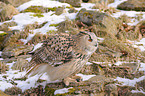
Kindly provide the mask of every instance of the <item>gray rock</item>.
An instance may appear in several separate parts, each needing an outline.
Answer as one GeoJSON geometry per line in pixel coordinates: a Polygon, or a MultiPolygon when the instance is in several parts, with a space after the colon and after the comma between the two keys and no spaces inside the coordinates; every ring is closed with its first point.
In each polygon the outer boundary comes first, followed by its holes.
{"type": "Polygon", "coordinates": [[[113,0],[82,0],[84,1],[88,1],[90,3],[104,3],[102,2],[109,3],[113,3],[115,1],[113,0]]]}
{"type": "Polygon", "coordinates": [[[125,10],[130,10],[141,11],[145,11],[145,0],[129,0],[127,1],[126,1],[117,6],[118,9],[125,10]]]}
{"type": "Polygon", "coordinates": [[[118,96],[118,92],[117,87],[115,84],[109,84],[105,86],[105,89],[106,95],[104,96],[118,96]],[[111,95],[111,94],[112,94],[113,95],[111,95]]]}
{"type": "Polygon", "coordinates": [[[62,7],[58,8],[57,8],[55,13],[56,15],[60,15],[64,12],[64,8],[62,7]]]}
{"type": "Polygon", "coordinates": [[[21,5],[26,2],[31,1],[29,0],[0,0],[3,2],[7,4],[10,4],[14,6],[15,7],[17,7],[21,5]]]}
{"type": "Polygon", "coordinates": [[[73,6],[76,7],[80,7],[81,5],[82,0],[59,0],[59,1],[64,3],[68,3],[73,6]]]}
{"type": "Polygon", "coordinates": [[[104,32],[108,34],[113,34],[115,36],[117,33],[117,29],[118,23],[116,19],[110,16],[105,13],[104,13],[97,11],[87,10],[83,8],[84,9],[81,9],[77,15],[76,19],[77,17],[77,21],[78,20],[83,23],[89,26],[95,25],[94,26],[95,28],[93,29],[96,29],[95,32],[104,32]]]}
{"type": "Polygon", "coordinates": [[[12,57],[13,56],[17,56],[23,53],[26,53],[32,51],[33,47],[32,45],[24,45],[14,44],[9,46],[8,46],[3,49],[2,53],[2,57],[5,58],[12,57]]]}
{"type": "Polygon", "coordinates": [[[13,64],[12,68],[13,70],[17,70],[24,71],[25,69],[26,64],[28,64],[28,60],[22,58],[18,58],[16,62],[16,63],[13,64]]]}
{"type": "Polygon", "coordinates": [[[11,19],[13,16],[19,13],[17,9],[13,6],[9,4],[7,5],[3,5],[2,9],[1,7],[0,16],[0,20],[3,21],[11,19]]]}
{"type": "Polygon", "coordinates": [[[18,40],[20,36],[20,31],[18,30],[12,30],[14,31],[9,31],[5,32],[8,34],[4,37],[4,40],[1,45],[2,48],[3,46],[3,48],[7,46],[15,44],[18,40]]]}

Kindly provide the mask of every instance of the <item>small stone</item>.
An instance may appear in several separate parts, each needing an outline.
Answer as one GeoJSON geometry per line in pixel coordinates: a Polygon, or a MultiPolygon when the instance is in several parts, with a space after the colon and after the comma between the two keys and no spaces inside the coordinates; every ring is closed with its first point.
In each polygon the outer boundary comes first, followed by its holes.
{"type": "Polygon", "coordinates": [[[118,96],[117,86],[114,84],[109,84],[105,86],[105,91],[107,95],[106,96],[118,96]],[[111,94],[112,94],[113,95],[111,95],[111,94]]]}
{"type": "Polygon", "coordinates": [[[24,45],[14,44],[9,46],[8,46],[3,49],[2,53],[2,57],[5,58],[12,57],[13,56],[17,56],[23,53],[26,53],[32,51],[33,47],[32,45],[24,45]]]}

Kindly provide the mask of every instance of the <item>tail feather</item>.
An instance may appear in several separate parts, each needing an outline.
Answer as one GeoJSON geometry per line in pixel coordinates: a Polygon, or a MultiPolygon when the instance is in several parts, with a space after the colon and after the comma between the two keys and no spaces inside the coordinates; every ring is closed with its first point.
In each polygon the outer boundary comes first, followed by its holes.
{"type": "Polygon", "coordinates": [[[25,76],[28,77],[30,77],[36,75],[41,75],[46,72],[47,68],[48,68],[48,64],[39,64],[35,65],[35,66],[30,68],[27,72],[25,76]]]}

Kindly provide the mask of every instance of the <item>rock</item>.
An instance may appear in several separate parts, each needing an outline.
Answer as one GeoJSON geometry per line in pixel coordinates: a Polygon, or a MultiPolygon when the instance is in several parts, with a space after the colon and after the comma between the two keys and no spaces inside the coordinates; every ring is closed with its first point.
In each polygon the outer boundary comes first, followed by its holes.
{"type": "Polygon", "coordinates": [[[11,95],[15,95],[22,94],[22,89],[21,89],[17,87],[10,87],[12,88],[5,89],[5,93],[11,95]]]}
{"type": "Polygon", "coordinates": [[[81,9],[77,15],[76,19],[77,17],[77,21],[78,20],[83,23],[89,26],[92,26],[93,24],[94,28],[93,29],[95,30],[96,34],[104,34],[102,33],[106,34],[104,33],[108,34],[116,36],[114,35],[116,35],[118,31],[117,29],[118,23],[116,19],[110,16],[105,13],[102,13],[98,11],[87,10],[83,8],[84,9],[81,9]]]}
{"type": "Polygon", "coordinates": [[[32,51],[33,47],[32,45],[24,45],[15,44],[8,46],[3,49],[2,53],[2,57],[5,58],[11,57],[14,56],[18,56],[18,55],[32,51]]]}
{"type": "Polygon", "coordinates": [[[5,21],[10,19],[15,15],[19,13],[17,9],[13,6],[9,4],[8,5],[4,5],[1,10],[0,13],[0,19],[1,21],[5,21]]]}
{"type": "Polygon", "coordinates": [[[117,87],[115,84],[109,84],[105,86],[105,88],[106,96],[114,96],[118,96],[118,92],[117,87]],[[111,95],[111,94],[112,94],[113,95],[111,95]]]}
{"type": "Polygon", "coordinates": [[[1,61],[0,61],[0,74],[4,73],[9,70],[8,64],[7,66],[6,63],[1,61]]]}
{"type": "Polygon", "coordinates": [[[66,32],[71,34],[75,34],[79,32],[79,30],[76,25],[74,21],[70,20],[66,20],[58,24],[58,32],[61,33],[66,33],[66,32]]]}
{"type": "Polygon", "coordinates": [[[4,93],[4,92],[0,90],[0,96],[10,96],[4,93]]]}
{"type": "Polygon", "coordinates": [[[24,71],[26,69],[24,68],[28,69],[25,67],[28,63],[28,60],[22,58],[18,58],[16,62],[16,63],[13,64],[12,68],[13,70],[17,70],[24,71]]]}
{"type": "Polygon", "coordinates": [[[129,0],[127,1],[126,1],[117,6],[118,9],[125,10],[130,10],[141,11],[145,11],[145,0],[129,0]]]}
{"type": "Polygon", "coordinates": [[[75,8],[71,8],[67,11],[70,13],[74,13],[78,12],[75,8]]]}
{"type": "Polygon", "coordinates": [[[32,56],[30,55],[20,55],[20,56],[8,58],[6,58],[3,60],[2,61],[7,63],[15,61],[13,62],[17,62],[20,58],[21,59],[25,60],[24,59],[27,61],[31,61],[30,60],[32,56]]]}
{"type": "MultiPolygon", "coordinates": [[[[1,45],[4,40],[4,36],[8,34],[7,33],[3,31],[0,31],[0,44],[1,45]]],[[[0,50],[1,50],[1,46],[0,46],[0,50]]]]}
{"type": "Polygon", "coordinates": [[[6,7],[6,4],[0,1],[0,9],[2,9],[5,5],[6,7]]]}
{"type": "Polygon", "coordinates": [[[0,0],[3,2],[7,4],[10,4],[14,6],[15,7],[17,7],[21,5],[26,2],[31,1],[29,0],[0,0]]]}
{"type": "Polygon", "coordinates": [[[145,37],[145,20],[140,21],[136,26],[135,29],[135,33],[138,34],[139,34],[140,38],[138,39],[142,39],[142,37],[145,37]]]}
{"type": "Polygon", "coordinates": [[[143,89],[141,90],[145,92],[145,79],[139,82],[137,82],[136,87],[139,89],[143,89]]]}
{"type": "Polygon", "coordinates": [[[84,1],[82,2],[87,1],[90,3],[103,3],[104,2],[110,4],[108,3],[113,3],[115,1],[113,0],[82,0],[84,1]]]}
{"type": "Polygon", "coordinates": [[[59,0],[59,1],[64,3],[68,3],[73,6],[76,7],[80,7],[81,5],[81,1],[83,0],[59,0]]]}
{"type": "Polygon", "coordinates": [[[64,11],[64,8],[62,7],[58,7],[56,10],[55,14],[57,15],[61,15],[64,11]]]}
{"type": "Polygon", "coordinates": [[[3,46],[3,48],[7,46],[15,44],[18,40],[20,36],[20,31],[18,30],[11,30],[13,31],[9,31],[5,32],[8,34],[6,36],[5,34],[4,40],[1,45],[2,48],[3,46]]]}

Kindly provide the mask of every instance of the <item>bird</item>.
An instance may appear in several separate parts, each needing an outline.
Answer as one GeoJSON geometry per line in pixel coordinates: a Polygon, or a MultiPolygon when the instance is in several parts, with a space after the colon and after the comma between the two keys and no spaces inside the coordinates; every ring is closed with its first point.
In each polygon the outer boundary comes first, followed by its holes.
{"type": "MultiPolygon", "coordinates": [[[[29,68],[27,71],[26,76],[30,77],[33,76],[43,74],[45,73],[47,76],[49,81],[63,80],[66,78],[68,78],[73,75],[79,72],[87,62],[88,60],[91,56],[96,50],[98,46],[97,36],[92,32],[84,31],[80,31],[79,33],[75,35],[65,34],[59,34],[52,36],[48,37],[47,39],[43,41],[41,47],[35,50],[31,60],[29,64],[29,68]]],[[[69,84],[65,82],[67,86],[69,84]]]]}

